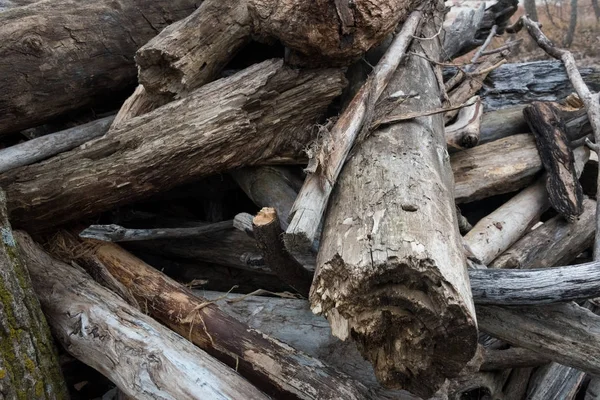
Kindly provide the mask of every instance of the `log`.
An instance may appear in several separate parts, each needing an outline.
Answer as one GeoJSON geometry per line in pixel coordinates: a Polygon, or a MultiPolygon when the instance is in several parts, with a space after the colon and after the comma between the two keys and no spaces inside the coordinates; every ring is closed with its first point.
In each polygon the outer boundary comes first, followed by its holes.
{"type": "Polygon", "coordinates": [[[592,376],[588,385],[585,395],[584,400],[597,400],[600,395],[600,378],[593,376],[592,376]]]}
{"type": "MultiPolygon", "coordinates": [[[[543,176],[533,185],[523,190],[502,206],[478,222],[468,234],[463,237],[474,257],[486,266],[518,240],[549,206],[548,194],[545,187],[545,180],[543,176]]],[[[588,149],[581,147],[575,150],[576,168],[579,175],[589,155],[588,149]]]]}
{"type": "Polygon", "coordinates": [[[131,96],[127,98],[121,107],[112,124],[111,129],[117,129],[124,122],[130,119],[150,112],[168,103],[171,99],[168,96],[152,95],[147,94],[143,85],[138,85],[131,96]]]}
{"type": "MultiPolygon", "coordinates": [[[[373,364],[376,376],[383,386],[390,388],[403,388],[421,396],[429,396],[438,390],[447,378],[456,377],[475,353],[477,344],[476,326],[466,269],[466,264],[458,230],[453,193],[453,180],[446,149],[442,120],[440,114],[403,122],[380,129],[368,137],[356,148],[353,157],[347,160],[331,199],[324,227],[310,299],[313,312],[324,314],[331,324],[333,334],[342,339],[352,337],[365,357],[373,364]]],[[[396,70],[383,98],[393,93],[419,91],[420,97],[407,99],[396,106],[394,114],[431,109],[440,106],[439,88],[432,65],[421,57],[409,57],[404,66],[396,70]]],[[[437,39],[413,44],[412,51],[423,52],[421,45],[431,54],[439,54],[437,39]]],[[[437,30],[427,23],[423,35],[432,36],[437,30]]],[[[435,18],[431,16],[424,19],[431,22],[435,18]]]]}
{"type": "Polygon", "coordinates": [[[539,154],[547,174],[546,188],[548,192],[550,203],[554,210],[571,222],[583,212],[583,192],[575,170],[573,153],[566,135],[566,130],[563,119],[559,115],[557,105],[547,102],[534,102],[529,106],[525,107],[523,111],[525,119],[534,135],[539,154]]]}
{"type": "Polygon", "coordinates": [[[234,371],[196,347],[177,334],[170,331],[148,316],[127,304],[116,295],[93,281],[85,272],[50,257],[24,233],[19,232],[16,237],[23,251],[24,261],[30,273],[34,287],[55,336],[70,354],[102,373],[127,395],[139,400],[160,398],[181,399],[265,399],[269,398],[242,378],[234,371]]]}
{"type": "Polygon", "coordinates": [[[114,118],[112,115],[92,122],[40,137],[0,150],[0,173],[19,167],[35,163],[55,155],[72,149],[86,142],[105,134],[114,118]]]}
{"type": "Polygon", "coordinates": [[[500,194],[509,193],[526,186],[535,180],[542,169],[542,164],[532,135],[526,134],[512,136],[456,153],[451,156],[451,164],[455,180],[455,199],[458,204],[482,199],[500,194]]]}
{"type": "Polygon", "coordinates": [[[528,385],[532,374],[534,370],[533,368],[520,368],[516,369],[513,369],[507,381],[504,386],[502,391],[505,399],[524,399],[527,392],[528,385]]]}
{"type": "Polygon", "coordinates": [[[287,151],[299,153],[301,144],[307,144],[311,138],[309,127],[322,115],[330,101],[340,93],[344,80],[340,70],[297,71],[284,66],[280,60],[270,60],[253,66],[234,75],[201,87],[188,97],[168,104],[148,114],[129,120],[83,149],[76,149],[36,165],[15,170],[0,176],[0,185],[6,185],[9,202],[9,211],[16,226],[26,226],[31,230],[41,230],[103,211],[205,176],[241,166],[262,163],[287,151]]]}
{"type": "MultiPolygon", "coordinates": [[[[364,386],[315,359],[293,349],[241,323],[224,313],[215,305],[203,298],[194,296],[189,290],[179,284],[112,243],[97,245],[92,242],[83,242],[92,248],[80,256],[74,255],[76,259],[90,259],[102,263],[120,283],[127,287],[140,304],[147,305],[147,310],[153,317],[236,369],[244,376],[277,398],[294,396],[303,399],[367,399],[371,397],[364,386]]],[[[77,242],[70,242],[69,247],[77,246],[77,242]]]]}
{"type": "Polygon", "coordinates": [[[570,223],[560,216],[554,217],[539,227],[531,231],[498,257],[489,265],[493,268],[543,268],[558,265],[565,265],[570,262],[582,252],[593,244],[595,228],[595,217],[596,201],[586,198],[583,203],[584,212],[575,222],[570,223]]]}
{"type": "Polygon", "coordinates": [[[387,1],[381,0],[356,0],[351,3],[347,1],[324,1],[306,2],[302,0],[287,0],[281,3],[270,0],[248,0],[248,9],[253,21],[254,33],[265,40],[276,38],[287,47],[299,53],[301,59],[312,64],[339,65],[348,65],[359,58],[369,49],[380,42],[402,22],[420,5],[420,1],[398,0],[387,1]]]}
{"type": "Polygon", "coordinates": [[[36,400],[69,399],[68,391],[58,361],[58,354],[38,300],[33,290],[31,281],[23,262],[8,219],[5,194],[0,189],[0,229],[1,233],[0,248],[0,329],[2,333],[0,337],[0,396],[4,399],[29,399],[36,400]]]}
{"type": "Polygon", "coordinates": [[[243,46],[250,41],[251,24],[246,1],[225,0],[205,0],[196,11],[184,19],[168,26],[155,37],[138,50],[135,57],[138,68],[139,81],[149,94],[164,95],[171,97],[185,97],[193,90],[214,79],[243,46]]]}
{"type": "Polygon", "coordinates": [[[283,281],[287,283],[297,291],[304,296],[308,296],[312,280],[312,273],[307,270],[286,251],[283,241],[283,233],[277,213],[274,208],[264,207],[260,211],[253,219],[253,232],[258,245],[262,252],[267,266],[273,272],[283,281]]]}
{"type": "MultiPolygon", "coordinates": [[[[458,111],[456,121],[452,124],[445,127],[445,136],[449,149],[461,149],[474,147],[478,144],[481,124],[481,120],[483,115],[483,107],[478,96],[477,96],[472,105],[465,107],[458,111]]],[[[473,99],[468,100],[472,101],[473,99]]]]}
{"type": "Polygon", "coordinates": [[[526,395],[526,399],[537,400],[573,400],[575,397],[583,381],[585,374],[577,369],[561,365],[557,363],[552,363],[536,370],[531,379],[526,395]]]}
{"type": "Polygon", "coordinates": [[[61,0],[53,2],[40,1],[25,7],[16,7],[0,13],[0,57],[3,61],[0,72],[3,78],[0,84],[0,135],[35,126],[68,111],[90,105],[104,97],[114,96],[115,92],[135,83],[136,70],[133,58],[135,51],[170,23],[185,17],[194,11],[197,2],[189,0],[163,1],[121,1],[103,0],[91,3],[84,3],[73,0],[61,0]]]}
{"type": "Polygon", "coordinates": [[[504,350],[490,349],[484,348],[484,360],[480,368],[481,371],[486,371],[508,369],[517,368],[536,367],[550,362],[550,360],[542,354],[527,349],[516,347],[512,347],[504,350]]]}

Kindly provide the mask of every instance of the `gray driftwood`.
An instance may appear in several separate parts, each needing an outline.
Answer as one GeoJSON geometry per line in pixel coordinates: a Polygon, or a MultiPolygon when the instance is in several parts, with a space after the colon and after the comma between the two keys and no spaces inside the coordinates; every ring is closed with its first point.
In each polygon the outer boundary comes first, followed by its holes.
{"type": "Polygon", "coordinates": [[[517,347],[512,347],[503,350],[495,349],[484,349],[484,360],[480,368],[483,371],[530,367],[536,367],[550,362],[550,360],[542,354],[528,349],[517,347]]]}
{"type": "Polygon", "coordinates": [[[554,362],[541,367],[532,375],[526,395],[528,400],[573,400],[585,376],[585,373],[574,368],[566,366],[554,362]]]}

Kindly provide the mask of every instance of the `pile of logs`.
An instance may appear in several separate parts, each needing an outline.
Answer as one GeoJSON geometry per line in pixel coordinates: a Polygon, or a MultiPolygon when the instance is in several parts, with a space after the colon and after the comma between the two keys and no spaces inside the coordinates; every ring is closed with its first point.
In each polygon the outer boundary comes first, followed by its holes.
{"type": "Polygon", "coordinates": [[[600,399],[600,238],[595,240],[600,132],[600,70],[576,66],[570,53],[555,47],[527,16],[509,26],[517,0],[501,0],[444,22],[445,6],[437,0],[289,0],[117,1],[30,0],[0,3],[0,397],[4,399],[419,399],[600,399]],[[528,33],[554,60],[523,64],[507,63],[509,53],[528,33]],[[83,363],[110,380],[102,387],[98,373],[76,371],[83,363]],[[91,385],[105,388],[99,395],[84,394],[91,385]],[[506,41],[493,49],[493,37],[506,41]]]}

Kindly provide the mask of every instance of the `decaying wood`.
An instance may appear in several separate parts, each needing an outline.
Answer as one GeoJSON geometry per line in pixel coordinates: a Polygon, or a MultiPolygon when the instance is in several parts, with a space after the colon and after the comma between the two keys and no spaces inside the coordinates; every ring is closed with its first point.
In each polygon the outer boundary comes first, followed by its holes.
{"type": "Polygon", "coordinates": [[[147,113],[154,110],[159,107],[168,103],[170,98],[166,96],[154,95],[149,95],[146,91],[143,85],[138,85],[131,96],[124,102],[116,116],[111,126],[111,129],[116,129],[126,121],[130,119],[147,113]]]}
{"type": "Polygon", "coordinates": [[[19,167],[31,164],[45,159],[65,151],[70,150],[86,142],[105,134],[114,118],[113,116],[100,119],[92,122],[40,137],[0,150],[0,173],[19,167]]]}
{"type": "Polygon", "coordinates": [[[284,66],[280,60],[270,60],[250,67],[234,75],[203,86],[184,99],[172,102],[150,113],[130,120],[82,149],[76,149],[33,166],[16,169],[0,176],[0,182],[7,187],[10,214],[15,226],[25,226],[29,229],[39,230],[94,214],[122,204],[134,201],[198,178],[241,166],[262,163],[287,151],[299,153],[311,139],[311,128],[333,98],[339,94],[345,81],[340,71],[331,69],[303,71],[293,70],[284,66]]]}
{"type": "Polygon", "coordinates": [[[151,316],[155,318],[236,369],[243,375],[275,396],[295,396],[301,399],[363,399],[370,398],[365,387],[317,360],[293,349],[237,321],[203,298],[195,296],[187,289],[116,245],[111,243],[96,245],[92,243],[93,247],[78,258],[85,260],[89,258],[102,263],[136,298],[140,304],[144,304],[151,316]]]}
{"type": "Polygon", "coordinates": [[[521,400],[524,399],[527,392],[528,385],[532,374],[535,369],[530,367],[528,368],[519,368],[511,370],[510,375],[502,390],[502,393],[505,399],[517,399],[521,400]]]}
{"type": "Polygon", "coordinates": [[[445,133],[446,141],[450,149],[459,149],[475,147],[478,144],[483,113],[483,107],[478,95],[472,104],[459,110],[456,120],[454,123],[445,127],[445,133]]]}
{"type": "Polygon", "coordinates": [[[204,0],[198,9],[188,17],[167,27],[137,51],[135,58],[138,68],[139,81],[149,94],[166,95],[172,97],[185,97],[189,92],[214,79],[222,69],[250,39],[251,24],[246,1],[228,0],[204,0]]]}
{"type": "Polygon", "coordinates": [[[526,134],[512,136],[456,153],[451,156],[451,163],[455,181],[455,198],[457,203],[465,203],[505,193],[509,193],[519,189],[534,181],[542,169],[542,164],[532,135],[526,134]]]}
{"type": "Polygon", "coordinates": [[[0,16],[0,57],[3,61],[0,74],[3,78],[0,84],[0,134],[7,133],[34,126],[70,110],[92,104],[95,98],[110,95],[126,86],[135,84],[136,70],[133,58],[135,51],[168,24],[185,17],[193,12],[197,2],[190,0],[162,1],[115,1],[103,0],[89,3],[72,0],[61,0],[51,3],[40,1],[25,7],[19,7],[3,11],[0,16]]]}
{"type": "Polygon", "coordinates": [[[52,258],[37,245],[26,234],[18,232],[15,236],[23,251],[24,261],[30,273],[35,291],[39,298],[54,335],[70,354],[102,373],[127,395],[140,400],[161,398],[184,399],[264,399],[268,398],[231,369],[141,312],[126,303],[113,293],[97,284],[85,272],[52,258]]]}
{"type": "Polygon", "coordinates": [[[13,399],[50,400],[54,399],[65,400],[69,398],[66,385],[58,361],[58,354],[38,300],[33,290],[31,281],[23,262],[8,219],[5,194],[0,189],[0,311],[0,396],[4,399],[13,399]]]}
{"type": "Polygon", "coordinates": [[[571,222],[583,212],[583,192],[575,170],[573,153],[566,135],[564,122],[557,111],[557,106],[547,102],[535,102],[523,109],[525,119],[534,135],[538,151],[546,172],[547,179],[546,186],[549,196],[550,203],[554,210],[571,222]]]}
{"type": "Polygon", "coordinates": [[[414,11],[404,23],[401,31],[396,37],[365,83],[338,119],[328,135],[321,150],[327,157],[323,160],[318,160],[320,169],[319,173],[312,173],[306,179],[292,208],[290,224],[284,236],[285,247],[294,254],[309,249],[317,237],[317,233],[335,182],[358,135],[365,126],[369,126],[374,110],[375,104],[392,78],[394,72],[403,58],[410,43],[422,16],[421,11],[414,11]]]}
{"type": "Polygon", "coordinates": [[[561,365],[557,363],[552,363],[542,367],[535,371],[532,377],[526,394],[527,399],[536,400],[570,400],[574,399],[581,384],[586,374],[574,368],[561,365]]]}
{"type": "Polygon", "coordinates": [[[232,229],[233,227],[233,221],[229,220],[210,224],[206,224],[197,227],[181,228],[133,229],[128,229],[118,225],[92,225],[81,232],[78,236],[85,238],[111,242],[136,241],[162,239],[186,238],[205,235],[209,235],[232,229]]]}
{"type": "Polygon", "coordinates": [[[509,374],[508,370],[503,371],[479,372],[463,375],[449,382],[448,393],[448,399],[455,400],[461,400],[467,397],[471,394],[482,397],[497,398],[502,395],[502,389],[509,374]]]}
{"type": "Polygon", "coordinates": [[[549,220],[539,227],[531,231],[498,257],[489,265],[493,268],[540,268],[558,265],[565,265],[570,262],[578,255],[593,244],[594,233],[596,228],[595,219],[596,201],[586,198],[583,203],[583,212],[574,222],[570,223],[560,216],[556,216],[549,220]]]}
{"type": "Polygon", "coordinates": [[[280,226],[280,222],[275,208],[267,207],[263,207],[253,220],[253,232],[256,239],[257,243],[263,254],[266,265],[275,275],[295,289],[304,296],[308,296],[312,280],[312,273],[307,270],[286,251],[282,238],[283,232],[280,226]]]}
{"type": "Polygon", "coordinates": [[[485,348],[484,351],[484,360],[480,368],[483,371],[498,370],[514,368],[536,367],[550,362],[550,360],[541,353],[526,349],[517,347],[512,347],[504,350],[489,349],[485,348]]]}
{"type": "MultiPolygon", "coordinates": [[[[519,239],[549,206],[548,194],[545,187],[545,177],[542,177],[534,184],[522,191],[498,209],[479,221],[464,238],[473,256],[486,266],[490,263],[519,239]]],[[[581,147],[574,151],[577,173],[580,174],[589,155],[589,149],[581,147]]]]}
{"type": "MultiPolygon", "coordinates": [[[[466,263],[458,229],[452,189],[453,178],[446,152],[442,116],[438,115],[407,121],[377,130],[357,147],[353,156],[346,162],[331,200],[324,227],[310,299],[312,310],[327,316],[335,336],[356,341],[362,354],[372,363],[378,380],[386,387],[405,389],[422,396],[429,396],[438,390],[447,378],[456,377],[474,354],[477,346],[476,327],[466,269],[466,263]]],[[[395,114],[432,109],[440,105],[439,87],[432,65],[422,57],[411,57],[396,72],[384,94],[419,92],[419,96],[407,99],[393,109],[395,114]]],[[[413,45],[412,50],[419,53],[424,46],[429,54],[438,54],[440,44],[434,39],[413,45]]],[[[436,31],[431,16],[426,18],[424,36],[433,36],[436,31]]]]}

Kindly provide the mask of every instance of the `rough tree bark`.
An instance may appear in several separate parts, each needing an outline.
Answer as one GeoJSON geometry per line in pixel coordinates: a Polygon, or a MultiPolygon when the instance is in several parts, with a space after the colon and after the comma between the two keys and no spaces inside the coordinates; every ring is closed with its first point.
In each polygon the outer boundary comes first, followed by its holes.
{"type": "Polygon", "coordinates": [[[48,119],[70,110],[91,104],[96,96],[109,95],[129,84],[135,84],[136,70],[133,58],[136,50],[170,23],[185,17],[194,11],[197,1],[189,0],[163,1],[146,1],[102,0],[91,3],[72,0],[61,0],[52,2],[40,1],[25,7],[17,7],[0,13],[0,74],[3,78],[0,82],[0,135],[37,125],[48,119]]]}
{"type": "Polygon", "coordinates": [[[6,198],[4,192],[0,190],[0,344],[0,398],[10,400],[15,399],[40,400],[69,399],[67,390],[58,361],[58,356],[47,323],[31,285],[31,281],[26,269],[21,260],[21,256],[10,225],[6,209],[6,198]]]}
{"type": "MultiPolygon", "coordinates": [[[[466,265],[458,230],[452,189],[453,181],[447,154],[441,114],[402,122],[377,131],[357,146],[354,156],[345,164],[328,210],[310,298],[313,311],[326,315],[331,324],[333,334],[343,339],[350,337],[357,342],[362,354],[373,363],[378,380],[386,387],[402,388],[423,396],[432,395],[443,383],[445,378],[457,376],[476,351],[476,325],[466,270],[466,265]]],[[[382,98],[399,91],[406,93],[419,92],[420,98],[406,100],[394,110],[394,114],[440,107],[439,87],[431,64],[422,58],[410,57],[405,65],[397,70],[382,98]]],[[[431,54],[439,54],[438,39],[413,44],[412,51],[421,51],[421,45],[431,54]]],[[[438,31],[429,23],[422,34],[429,37],[438,31]]],[[[431,22],[434,18],[430,16],[423,19],[431,22]]]]}
{"type": "Polygon", "coordinates": [[[578,4],[577,0],[570,0],[570,15],[569,26],[565,38],[563,42],[563,46],[568,48],[572,45],[574,37],[577,24],[577,20],[578,16],[577,14],[578,8],[578,4]]]}
{"type": "Polygon", "coordinates": [[[339,69],[299,71],[283,66],[281,61],[271,60],[253,66],[234,75],[203,86],[184,99],[172,102],[152,112],[130,120],[83,148],[76,149],[38,164],[17,169],[0,176],[0,182],[7,187],[10,214],[15,226],[26,226],[31,230],[39,230],[94,214],[124,203],[131,202],[197,178],[236,167],[264,162],[286,151],[300,153],[311,138],[311,128],[333,98],[340,94],[344,79],[339,69]]]}
{"type": "Polygon", "coordinates": [[[537,10],[535,3],[535,0],[524,0],[524,6],[526,14],[529,18],[535,21],[538,21],[538,17],[537,10]]]}

